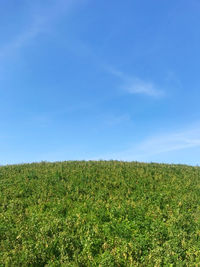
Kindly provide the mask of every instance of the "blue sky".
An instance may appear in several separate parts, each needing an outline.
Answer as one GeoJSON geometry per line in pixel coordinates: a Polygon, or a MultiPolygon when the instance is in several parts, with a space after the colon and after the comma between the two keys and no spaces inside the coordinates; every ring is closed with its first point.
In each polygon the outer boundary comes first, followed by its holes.
{"type": "Polygon", "coordinates": [[[0,7],[0,129],[0,164],[10,164],[45,160],[50,161],[70,160],[111,159],[134,161],[199,164],[200,146],[200,78],[199,74],[200,66],[200,19],[200,0],[125,0],[96,1],[86,0],[27,0],[11,1],[1,0],[0,7]]]}

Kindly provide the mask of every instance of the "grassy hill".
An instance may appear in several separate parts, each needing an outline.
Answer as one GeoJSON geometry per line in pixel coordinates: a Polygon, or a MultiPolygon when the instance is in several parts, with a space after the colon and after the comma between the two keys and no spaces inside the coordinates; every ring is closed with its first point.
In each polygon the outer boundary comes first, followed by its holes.
{"type": "Polygon", "coordinates": [[[181,165],[147,164],[134,162],[101,161],[97,162],[71,161],[72,162],[41,163],[7,166],[0,167],[0,266],[117,266],[171,266],[199,266],[200,262],[200,168],[181,165]]]}

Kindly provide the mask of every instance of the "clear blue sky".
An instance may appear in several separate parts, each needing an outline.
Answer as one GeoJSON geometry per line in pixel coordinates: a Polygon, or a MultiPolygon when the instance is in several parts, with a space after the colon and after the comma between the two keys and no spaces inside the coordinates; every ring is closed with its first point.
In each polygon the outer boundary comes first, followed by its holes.
{"type": "Polygon", "coordinates": [[[0,9],[0,164],[7,164],[47,160],[45,161],[104,159],[113,159],[134,161],[200,164],[200,18],[200,0],[112,0],[108,1],[76,0],[18,0],[1,0],[0,9]]]}

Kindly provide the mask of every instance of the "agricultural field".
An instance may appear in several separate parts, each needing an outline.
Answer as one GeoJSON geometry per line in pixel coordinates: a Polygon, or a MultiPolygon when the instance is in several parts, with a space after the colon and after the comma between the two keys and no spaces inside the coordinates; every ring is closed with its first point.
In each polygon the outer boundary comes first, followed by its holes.
{"type": "Polygon", "coordinates": [[[148,164],[135,162],[105,161],[69,161],[50,163],[46,162],[18,165],[0,166],[0,266],[116,266],[200,266],[200,167],[194,167],[183,165],[148,164]]]}

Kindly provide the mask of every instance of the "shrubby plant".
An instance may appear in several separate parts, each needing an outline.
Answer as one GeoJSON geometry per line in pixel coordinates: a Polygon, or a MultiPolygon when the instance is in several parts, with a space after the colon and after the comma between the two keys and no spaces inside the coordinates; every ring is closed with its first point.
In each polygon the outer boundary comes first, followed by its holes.
{"type": "Polygon", "coordinates": [[[7,266],[196,266],[200,265],[200,168],[181,165],[147,164],[134,162],[102,161],[96,162],[72,161],[51,163],[46,162],[20,165],[6,166],[0,167],[0,266],[7,266]]]}

